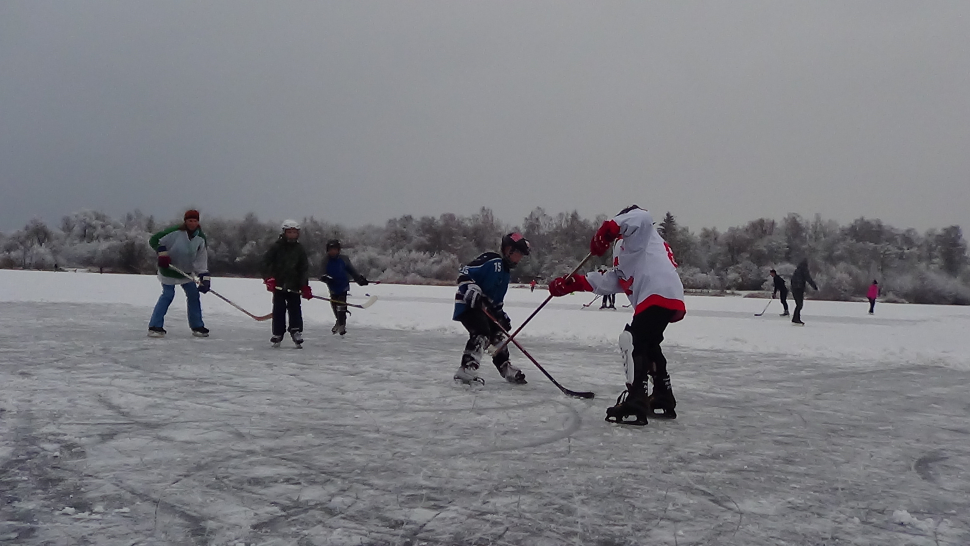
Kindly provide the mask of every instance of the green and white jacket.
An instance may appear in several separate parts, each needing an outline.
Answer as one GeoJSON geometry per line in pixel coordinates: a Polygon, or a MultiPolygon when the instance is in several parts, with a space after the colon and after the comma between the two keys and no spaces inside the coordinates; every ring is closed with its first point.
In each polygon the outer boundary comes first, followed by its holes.
{"type": "MultiPolygon", "coordinates": [[[[167,253],[173,265],[185,273],[197,275],[208,270],[206,236],[199,227],[191,236],[181,225],[176,225],[154,234],[149,240],[150,246],[159,254],[167,253]]],[[[173,285],[179,285],[192,281],[168,268],[163,269],[159,268],[157,277],[162,284],[173,285]]]]}

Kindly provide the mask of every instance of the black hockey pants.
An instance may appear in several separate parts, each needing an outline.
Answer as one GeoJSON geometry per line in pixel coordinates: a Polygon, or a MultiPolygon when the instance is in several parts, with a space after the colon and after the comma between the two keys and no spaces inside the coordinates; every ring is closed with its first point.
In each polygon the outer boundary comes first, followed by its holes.
{"type": "Polygon", "coordinates": [[[792,319],[793,322],[798,322],[801,320],[800,315],[803,305],[804,291],[802,290],[792,289],[792,296],[795,303],[795,307],[793,312],[792,319]]]}
{"type": "MultiPolygon", "coordinates": [[[[466,343],[465,354],[474,353],[485,348],[479,346],[482,342],[482,336],[492,345],[500,343],[504,336],[500,328],[479,308],[468,309],[458,318],[469,333],[469,339],[466,343]]],[[[492,361],[498,370],[502,371],[500,366],[510,360],[510,354],[507,344],[501,351],[493,356],[492,361]]],[[[461,364],[465,363],[465,356],[461,364]]]]}
{"type": "Polygon", "coordinates": [[[273,296],[273,308],[272,331],[274,336],[281,336],[286,333],[287,313],[289,316],[289,321],[290,331],[303,331],[303,324],[301,302],[301,294],[297,292],[293,292],[284,290],[275,290],[273,296]]]}
{"type": "Polygon", "coordinates": [[[330,296],[332,309],[338,324],[342,325],[346,325],[347,316],[348,312],[348,308],[346,304],[348,296],[348,292],[344,292],[342,293],[331,293],[330,296]]]}
{"type": "Polygon", "coordinates": [[[655,385],[657,380],[667,377],[667,362],[661,348],[661,343],[664,339],[663,334],[674,315],[676,311],[657,306],[651,306],[635,315],[631,324],[627,327],[633,337],[633,354],[634,362],[644,362],[648,369],[634,374],[637,380],[644,381],[643,372],[648,373],[654,377],[655,385]]]}

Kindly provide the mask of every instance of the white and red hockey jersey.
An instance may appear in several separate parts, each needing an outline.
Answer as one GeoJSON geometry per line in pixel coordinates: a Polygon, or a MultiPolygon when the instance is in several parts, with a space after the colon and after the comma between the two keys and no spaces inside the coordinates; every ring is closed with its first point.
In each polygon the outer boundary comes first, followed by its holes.
{"type": "Polygon", "coordinates": [[[594,293],[602,295],[624,292],[628,296],[636,314],[653,305],[678,311],[671,322],[680,321],[686,314],[683,285],[676,270],[677,265],[671,249],[654,227],[652,215],[644,209],[633,209],[612,219],[618,226],[620,234],[613,247],[613,269],[605,272],[592,272],[586,275],[586,279],[593,288],[594,293]]]}

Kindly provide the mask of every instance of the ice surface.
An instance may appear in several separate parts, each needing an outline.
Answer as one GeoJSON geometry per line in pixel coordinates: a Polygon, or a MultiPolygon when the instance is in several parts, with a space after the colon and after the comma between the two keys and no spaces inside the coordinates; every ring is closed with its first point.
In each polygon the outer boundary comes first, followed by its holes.
{"type": "MultiPolygon", "coordinates": [[[[304,302],[307,318],[305,351],[269,347],[269,323],[257,323],[212,296],[202,298],[210,339],[191,338],[180,294],[169,312],[164,340],[145,337],[148,317],[160,290],[154,277],[0,271],[0,544],[256,544],[265,545],[638,544],[970,545],[970,398],[970,309],[878,303],[871,317],[866,303],[805,302],[805,328],[793,328],[775,303],[762,318],[763,299],[689,297],[687,319],[668,328],[665,346],[678,403],[677,421],[653,420],[643,429],[605,424],[604,411],[623,387],[615,340],[630,311],[582,308],[593,296],[584,293],[555,300],[524,330],[520,341],[563,386],[598,393],[592,401],[566,398],[513,348],[513,357],[529,378],[528,386],[509,385],[490,367],[483,368],[484,388],[459,387],[451,381],[464,340],[461,327],[450,320],[452,288],[382,285],[354,288],[354,296],[380,295],[373,308],[353,311],[345,338],[329,334],[332,317],[326,302],[304,302]]],[[[269,311],[269,297],[257,280],[216,278],[213,288],[258,315],[269,311]]],[[[512,289],[506,307],[516,325],[545,298],[545,292],[512,289]]]]}

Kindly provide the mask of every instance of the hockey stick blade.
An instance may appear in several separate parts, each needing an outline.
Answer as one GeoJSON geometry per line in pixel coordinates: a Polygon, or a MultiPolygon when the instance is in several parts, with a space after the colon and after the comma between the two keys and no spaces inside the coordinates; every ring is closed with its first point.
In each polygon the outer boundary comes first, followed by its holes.
{"type": "Polygon", "coordinates": [[[378,300],[378,296],[372,296],[366,301],[362,304],[358,304],[350,303],[321,296],[313,295],[312,298],[335,303],[347,305],[349,307],[364,309],[368,308],[374,304],[378,300]]]}
{"type": "MultiPolygon", "coordinates": [[[[589,399],[594,398],[595,393],[586,391],[575,391],[565,388],[548,373],[538,362],[514,337],[507,337],[506,341],[510,341],[557,387],[566,395],[579,398],[589,399]]],[[[484,310],[487,317],[507,336],[509,336],[509,332],[486,310],[484,310]]],[[[495,350],[499,352],[504,345],[495,350]]]]}
{"type": "MultiPolygon", "coordinates": [[[[208,292],[212,294],[256,321],[265,321],[272,318],[272,313],[261,316],[256,316],[217,292],[211,289],[208,292]]],[[[183,276],[193,281],[196,285],[200,284],[199,280],[194,274],[190,275],[182,271],[172,264],[169,268],[183,276]]]]}

